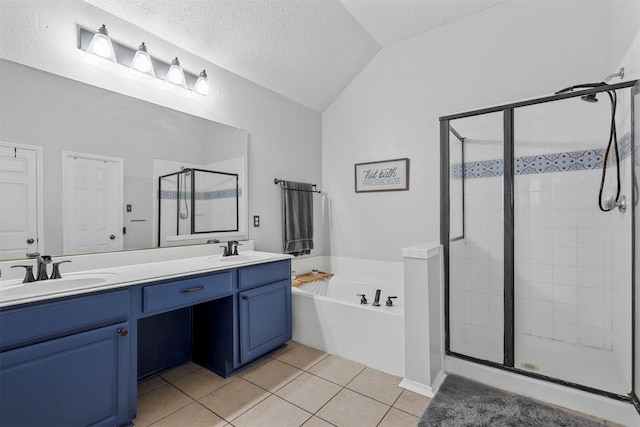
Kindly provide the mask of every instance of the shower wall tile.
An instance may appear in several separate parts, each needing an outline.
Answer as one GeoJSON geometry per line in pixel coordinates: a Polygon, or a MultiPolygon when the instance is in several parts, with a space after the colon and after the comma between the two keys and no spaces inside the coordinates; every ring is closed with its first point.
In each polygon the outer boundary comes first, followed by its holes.
{"type": "Polygon", "coordinates": [[[557,303],[571,304],[576,305],[578,302],[578,294],[576,286],[564,285],[554,284],[553,289],[553,301],[557,303]]]}
{"type": "Polygon", "coordinates": [[[586,346],[600,348],[605,348],[605,333],[604,329],[581,326],[578,326],[578,343],[586,346]]]}
{"type": "Polygon", "coordinates": [[[578,326],[574,324],[564,323],[559,321],[555,321],[553,325],[554,331],[553,339],[557,340],[572,343],[578,343],[578,326]]]}
{"type": "MultiPolygon", "coordinates": [[[[567,324],[578,325],[578,306],[573,304],[553,303],[554,317],[554,321],[561,322],[567,324]]],[[[577,328],[576,331],[577,334],[577,328]]]]}
{"type": "Polygon", "coordinates": [[[531,334],[534,335],[546,338],[553,338],[553,320],[535,318],[531,318],[530,322],[531,324],[531,334]]]}

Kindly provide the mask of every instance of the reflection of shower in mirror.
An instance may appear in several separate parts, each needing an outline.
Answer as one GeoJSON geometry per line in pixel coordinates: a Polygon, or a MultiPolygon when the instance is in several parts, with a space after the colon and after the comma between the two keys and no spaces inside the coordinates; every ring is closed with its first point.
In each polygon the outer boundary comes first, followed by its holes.
{"type": "Polygon", "coordinates": [[[178,186],[180,193],[179,200],[180,198],[179,207],[179,215],[181,219],[185,219],[189,218],[189,209],[187,197],[187,177],[191,177],[191,169],[181,166],[182,173],[178,175],[179,183],[178,181],[178,186]]]}

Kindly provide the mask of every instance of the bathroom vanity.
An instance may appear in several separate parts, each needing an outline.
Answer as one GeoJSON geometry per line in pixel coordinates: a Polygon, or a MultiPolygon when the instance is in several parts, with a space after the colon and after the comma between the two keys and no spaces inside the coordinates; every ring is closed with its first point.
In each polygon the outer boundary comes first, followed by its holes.
{"type": "Polygon", "coordinates": [[[204,257],[108,269],[99,273],[78,274],[75,278],[29,283],[0,291],[0,425],[85,425],[108,426],[129,425],[136,414],[136,395],[137,381],[191,360],[224,377],[228,376],[282,345],[291,338],[291,266],[289,256],[255,252],[234,257],[204,257]],[[28,291],[30,285],[60,290],[38,296],[28,291]],[[118,278],[97,283],[91,282],[91,276],[118,278]],[[81,289],[62,289],[63,283],[80,284],[81,289]]]}

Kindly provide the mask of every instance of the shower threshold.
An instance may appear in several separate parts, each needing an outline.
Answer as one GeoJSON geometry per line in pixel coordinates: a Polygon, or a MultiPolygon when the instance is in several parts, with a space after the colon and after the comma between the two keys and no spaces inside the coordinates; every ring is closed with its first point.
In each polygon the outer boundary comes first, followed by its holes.
{"type": "MultiPolygon", "coordinates": [[[[613,351],[524,334],[517,333],[515,337],[515,368],[527,372],[531,372],[619,395],[627,395],[631,389],[630,375],[624,376],[620,361],[616,356],[613,351]]],[[[467,325],[455,341],[451,343],[451,350],[456,353],[497,363],[502,363],[503,334],[501,330],[471,325],[467,325]]]]}

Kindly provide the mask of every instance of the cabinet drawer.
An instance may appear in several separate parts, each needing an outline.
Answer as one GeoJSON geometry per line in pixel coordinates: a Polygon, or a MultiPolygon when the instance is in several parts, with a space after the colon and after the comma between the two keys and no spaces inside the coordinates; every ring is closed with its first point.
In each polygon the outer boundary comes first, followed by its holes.
{"type": "Polygon", "coordinates": [[[52,336],[61,336],[72,331],[85,329],[89,326],[103,324],[120,319],[125,319],[129,316],[130,305],[129,290],[122,290],[112,292],[68,299],[56,302],[49,302],[23,308],[11,309],[0,312],[0,330],[1,348],[6,349],[19,343],[34,342],[52,336]]]}
{"type": "Polygon", "coordinates": [[[160,310],[166,311],[170,309],[178,308],[213,299],[230,295],[232,291],[232,275],[230,271],[218,274],[202,276],[174,281],[162,284],[147,286],[143,288],[143,309],[144,313],[160,310]]]}
{"type": "Polygon", "coordinates": [[[266,284],[276,282],[281,280],[290,279],[291,273],[290,260],[286,260],[263,264],[242,268],[239,271],[239,289],[247,289],[266,284]]]}

